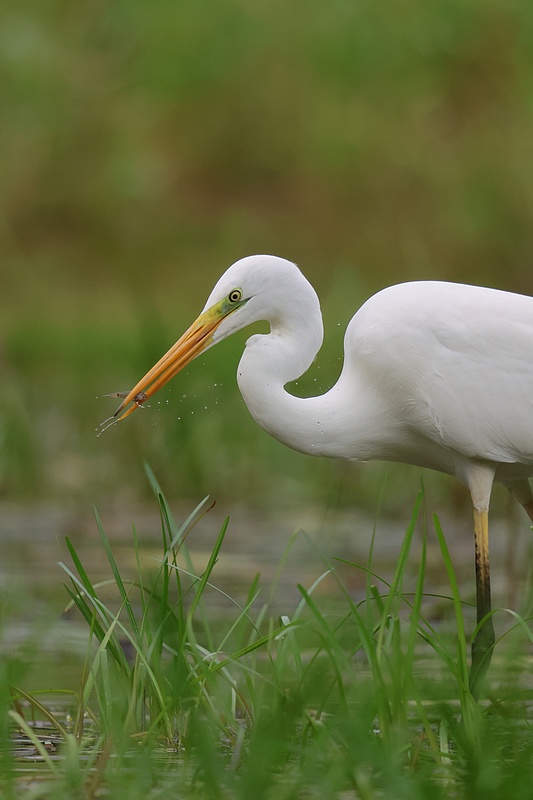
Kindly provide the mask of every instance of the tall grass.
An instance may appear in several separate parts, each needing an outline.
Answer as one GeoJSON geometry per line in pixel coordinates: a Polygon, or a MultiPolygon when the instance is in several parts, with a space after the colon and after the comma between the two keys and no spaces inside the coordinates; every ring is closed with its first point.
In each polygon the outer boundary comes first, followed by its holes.
{"type": "MultiPolygon", "coordinates": [[[[371,556],[367,566],[349,565],[366,576],[365,590],[355,598],[341,579],[335,562],[327,563],[311,586],[301,586],[298,606],[275,619],[257,578],[244,598],[223,597],[233,610],[221,617],[217,612],[216,565],[228,524],[223,524],[203,573],[196,574],[187,549],[187,538],[210,505],[205,499],[182,524],[177,524],[153,474],[148,472],[161,515],[161,556],[151,572],[142,571],[137,557],[137,576],[126,581],[98,516],[97,526],[110,577],[96,586],[69,541],[72,565],[62,564],[71,601],[87,623],[88,645],[75,712],[68,721],[48,709],[46,702],[13,687],[15,703],[9,717],[31,740],[44,763],[46,777],[34,797],[153,797],[174,796],[216,798],[406,797],[519,797],[533,777],[528,681],[514,669],[517,654],[532,635],[528,620],[517,616],[515,622],[522,633],[511,649],[513,664],[507,663],[501,642],[494,672],[488,679],[488,703],[475,704],[468,687],[467,633],[452,562],[438,524],[437,531],[450,584],[448,625],[429,619],[424,586],[427,536],[421,492],[414,509],[388,586],[374,573],[371,556]],[[24,710],[29,702],[35,715],[48,717],[63,743],[59,761],[49,753],[24,710]],[[337,590],[333,599],[321,597],[320,588],[325,578],[335,578],[337,590]],[[413,582],[407,566],[418,559],[418,570],[413,582]]],[[[4,727],[2,782],[6,797],[19,796],[23,785],[10,756],[4,727]]]]}

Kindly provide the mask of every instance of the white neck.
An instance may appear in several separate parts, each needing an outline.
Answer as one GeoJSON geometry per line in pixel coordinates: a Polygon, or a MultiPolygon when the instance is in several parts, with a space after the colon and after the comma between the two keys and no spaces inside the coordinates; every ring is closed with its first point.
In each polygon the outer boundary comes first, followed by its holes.
{"type": "MultiPolygon", "coordinates": [[[[324,394],[316,397],[300,398],[289,394],[284,388],[287,383],[296,379],[309,369],[322,343],[323,329],[320,309],[317,300],[313,311],[309,313],[309,304],[305,316],[288,315],[271,322],[271,333],[253,336],[248,340],[238,368],[237,379],[242,396],[255,421],[271,435],[293,449],[310,454],[337,457],[346,457],[358,460],[375,457],[369,449],[372,443],[365,441],[369,420],[378,410],[376,406],[358,407],[357,385],[344,371],[337,384],[324,394]],[[347,382],[352,383],[352,391],[343,391],[341,387],[347,382]]],[[[314,290],[308,285],[315,298],[314,290]]]]}

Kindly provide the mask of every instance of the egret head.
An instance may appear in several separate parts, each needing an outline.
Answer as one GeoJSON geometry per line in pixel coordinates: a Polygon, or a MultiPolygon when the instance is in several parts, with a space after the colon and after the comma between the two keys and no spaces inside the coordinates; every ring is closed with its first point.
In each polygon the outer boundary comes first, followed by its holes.
{"type": "MultiPolygon", "coordinates": [[[[259,255],[244,258],[233,264],[221,277],[211,293],[201,314],[173,346],[136,385],[127,395],[115,413],[115,418],[124,419],[141,405],[201,353],[228,336],[254,322],[267,319],[273,326],[282,317],[284,309],[300,283],[309,285],[297,267],[284,259],[273,256],[259,255]]],[[[294,298],[291,309],[294,315],[294,298]]]]}

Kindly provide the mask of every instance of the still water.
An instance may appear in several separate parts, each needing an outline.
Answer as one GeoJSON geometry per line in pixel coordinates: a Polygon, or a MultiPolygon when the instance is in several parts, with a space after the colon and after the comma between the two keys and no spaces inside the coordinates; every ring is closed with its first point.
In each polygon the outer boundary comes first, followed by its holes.
{"type": "MultiPolygon", "coordinates": [[[[74,715],[88,646],[88,628],[76,609],[68,608],[69,598],[64,585],[70,579],[60,563],[73,567],[64,538],[70,538],[93,584],[112,577],[94,517],[48,506],[4,505],[0,507],[0,589],[2,600],[1,655],[17,665],[16,684],[33,696],[39,696],[57,718],[68,722],[70,709],[74,715]]],[[[368,557],[375,528],[372,569],[386,581],[391,579],[408,520],[374,519],[357,512],[331,512],[316,508],[296,509],[278,516],[245,508],[222,508],[219,504],[199,519],[186,540],[196,575],[202,574],[227,513],[232,512],[229,527],[205,597],[211,616],[234,615],[231,599],[243,604],[254,575],[260,574],[259,604],[269,602],[271,615],[291,617],[301,599],[298,583],[308,588],[329,569],[334,568],[356,601],[364,597],[368,557]]],[[[509,520],[491,520],[494,604],[515,607],[527,597],[531,542],[529,526],[520,516],[509,520]]],[[[158,510],[139,507],[128,515],[111,511],[102,514],[102,524],[112,544],[114,556],[124,580],[135,577],[137,569],[133,525],[140,544],[140,564],[144,575],[157,571],[162,555],[161,525],[158,510]]],[[[474,600],[473,536],[467,520],[440,515],[465,602],[474,600]]],[[[449,596],[449,585],[431,520],[427,523],[426,614],[436,626],[442,618],[451,619],[450,603],[438,595],[449,596]]],[[[13,748],[22,780],[40,783],[40,754],[28,738],[14,728],[13,748]]],[[[35,734],[51,754],[62,745],[57,733],[45,719],[33,721],[35,734]]],[[[410,578],[415,585],[424,526],[420,520],[412,545],[410,578]]],[[[322,603],[339,596],[335,579],[329,574],[316,591],[322,603]]],[[[178,504],[172,510],[179,523],[189,515],[194,504],[178,504]]],[[[465,608],[467,629],[474,629],[474,609],[465,608]]],[[[22,700],[19,708],[27,720],[32,721],[32,708],[22,700]]],[[[377,577],[373,582],[386,591],[377,577]]]]}
{"type": "MultiPolygon", "coordinates": [[[[296,508],[279,516],[242,507],[225,508],[219,503],[199,520],[186,539],[196,574],[202,573],[227,513],[230,517],[229,527],[211,581],[220,591],[213,590],[205,596],[217,614],[232,607],[227,595],[242,603],[255,574],[260,574],[260,602],[269,601],[272,613],[291,616],[301,598],[298,583],[307,588],[332,565],[356,599],[363,596],[366,578],[364,570],[337,560],[342,559],[366,567],[374,528],[373,571],[390,581],[409,519],[399,521],[384,518],[377,521],[359,512],[333,512],[317,508],[296,508]]],[[[1,643],[3,652],[17,650],[30,640],[40,653],[40,678],[30,670],[24,677],[25,684],[46,679],[58,687],[78,682],[77,670],[85,652],[87,630],[76,609],[64,614],[69,599],[63,584],[69,580],[59,562],[73,567],[64,539],[68,535],[93,583],[111,578],[111,573],[92,513],[81,514],[51,506],[0,505],[0,586],[3,596],[1,643]]],[[[518,608],[527,592],[532,536],[527,520],[519,513],[510,520],[491,519],[491,553],[494,605],[518,608]]],[[[136,576],[136,564],[133,531],[134,525],[140,545],[141,567],[146,574],[158,568],[162,555],[161,525],[157,508],[137,508],[127,514],[109,511],[101,515],[103,527],[112,544],[116,562],[124,579],[136,576]]],[[[440,517],[465,601],[474,601],[473,537],[468,518],[452,518],[443,513],[440,517]]],[[[426,592],[449,596],[446,574],[430,518],[427,523],[427,547],[426,592]]],[[[423,525],[420,521],[412,547],[411,562],[413,585],[416,578],[423,525]]],[[[190,513],[195,504],[177,504],[171,509],[180,524],[190,513]]],[[[323,596],[336,591],[334,578],[329,577],[322,582],[318,591],[323,596]]],[[[435,614],[439,617],[442,603],[435,600],[435,614]]]]}

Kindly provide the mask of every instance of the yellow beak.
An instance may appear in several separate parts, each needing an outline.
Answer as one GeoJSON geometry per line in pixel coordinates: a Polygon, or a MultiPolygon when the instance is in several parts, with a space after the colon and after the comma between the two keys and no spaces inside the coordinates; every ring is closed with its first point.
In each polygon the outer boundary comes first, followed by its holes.
{"type": "Polygon", "coordinates": [[[119,421],[127,417],[147,400],[212,343],[212,335],[227,314],[221,312],[220,306],[216,305],[201,314],[191,326],[169,350],[147,373],[125,397],[114,415],[119,421]]]}

